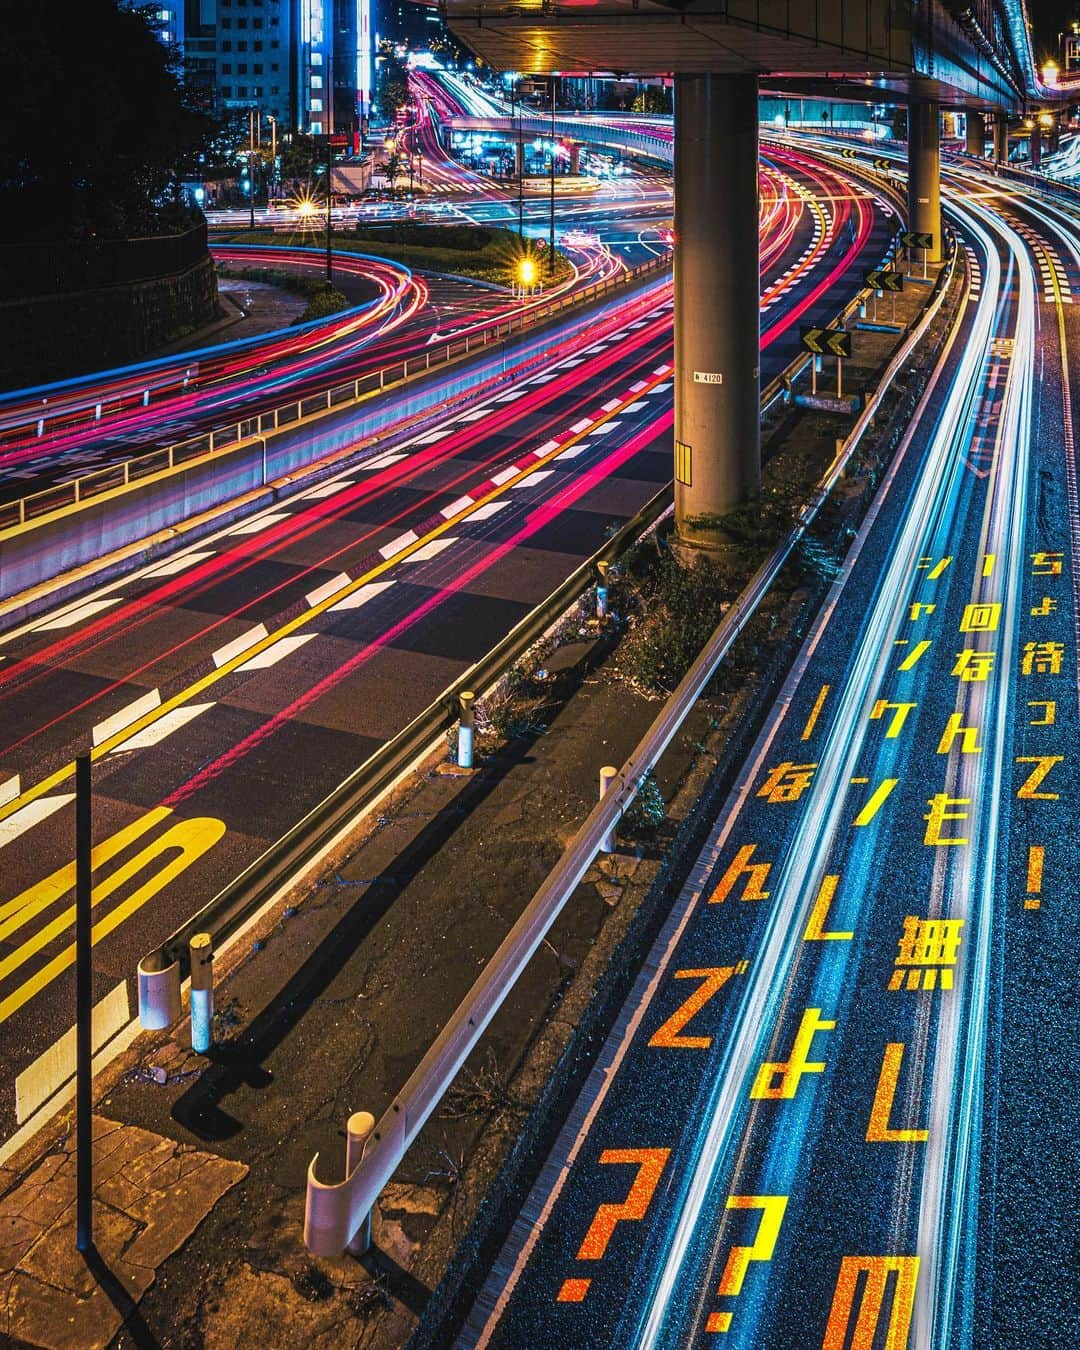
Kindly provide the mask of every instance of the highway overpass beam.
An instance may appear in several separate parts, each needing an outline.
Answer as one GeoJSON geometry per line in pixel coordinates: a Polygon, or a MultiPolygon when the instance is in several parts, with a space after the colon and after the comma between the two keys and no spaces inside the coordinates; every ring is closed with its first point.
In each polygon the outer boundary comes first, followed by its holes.
{"type": "Polygon", "coordinates": [[[908,126],[908,230],[933,236],[934,243],[928,261],[941,261],[941,235],[939,131],[939,107],[935,102],[914,101],[909,105],[908,126]]]}
{"type": "Polygon", "coordinates": [[[971,110],[966,113],[966,150],[968,154],[982,158],[985,153],[985,125],[983,115],[979,112],[971,110]]]}
{"type": "Polygon", "coordinates": [[[729,544],[720,519],[760,491],[759,372],[759,260],[757,82],[755,75],[675,75],[675,323],[676,525],[681,543],[704,550],[729,544]]]}
{"type": "Polygon", "coordinates": [[[1008,159],[1008,120],[1006,114],[998,113],[994,119],[994,160],[998,163],[1006,163],[1008,159]]]}

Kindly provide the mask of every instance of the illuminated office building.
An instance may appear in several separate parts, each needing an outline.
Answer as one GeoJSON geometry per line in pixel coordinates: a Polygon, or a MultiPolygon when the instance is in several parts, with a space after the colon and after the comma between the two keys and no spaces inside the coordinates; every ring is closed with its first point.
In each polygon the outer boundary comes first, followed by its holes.
{"type": "Polygon", "coordinates": [[[186,80],[220,110],[240,113],[255,109],[263,118],[274,117],[281,132],[290,129],[312,134],[353,133],[370,111],[372,70],[373,0],[164,0],[152,9],[161,39],[177,48],[186,80]]]}

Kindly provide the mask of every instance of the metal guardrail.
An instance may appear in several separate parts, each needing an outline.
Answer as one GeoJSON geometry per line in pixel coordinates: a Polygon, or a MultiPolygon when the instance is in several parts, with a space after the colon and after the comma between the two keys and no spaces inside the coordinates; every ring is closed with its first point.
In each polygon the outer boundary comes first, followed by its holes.
{"type": "Polygon", "coordinates": [[[668,485],[510,631],[493,649],[456,679],[440,696],[370,757],[322,801],[139,964],[140,1020],[146,1029],[157,1029],[175,1019],[162,1020],[166,1011],[178,1008],[181,981],[188,974],[188,943],[196,933],[211,933],[216,949],[287,882],[312,862],[338,834],[371,805],[458,720],[460,695],[467,690],[482,694],[498,681],[597,578],[599,564],[611,562],[659,518],[672,502],[672,485],[668,485]]]}
{"type": "MultiPolygon", "coordinates": [[[[188,942],[197,933],[210,932],[218,944],[230,937],[287,879],[303,870],[349,821],[370,805],[457,719],[459,694],[465,690],[483,691],[509,670],[551,623],[595,579],[598,563],[610,561],[656,519],[673,492],[670,484],[522,621],[496,647],[455,681],[421,714],[370,757],[312,811],[233,880],[218,895],[139,963],[140,1019],[145,1029],[158,1029],[170,1024],[178,1014],[180,985],[187,972],[188,942]]],[[[763,413],[780,397],[788,395],[797,376],[809,367],[810,356],[799,356],[760,393],[763,413]]],[[[862,290],[831,322],[839,322],[857,309],[868,292],[862,290]]]]}
{"type": "MultiPolygon", "coordinates": [[[[463,690],[483,691],[509,669],[549,625],[589,584],[600,562],[611,560],[657,517],[670,486],[619,531],[489,653],[460,677],[411,723],[377,751],[318,806],[242,872],[211,901],[139,963],[140,1020],[147,1030],[168,1026],[179,1014],[179,987],[187,972],[188,942],[197,933],[210,932],[219,944],[236,931],[287,879],[304,869],[345,825],[373,802],[457,719],[457,700],[463,690]]],[[[811,357],[802,354],[762,390],[761,401],[763,413],[780,397],[788,395],[796,378],[809,367],[811,357]]],[[[841,322],[856,310],[870,292],[862,290],[831,322],[841,322]]],[[[648,270],[656,270],[668,260],[662,259],[642,265],[648,270]]]]}
{"type": "Polygon", "coordinates": [[[447,343],[428,348],[416,357],[399,360],[368,374],[251,417],[241,419],[184,441],[130,458],[94,472],[5,503],[0,503],[0,529],[16,527],[57,510],[77,505],[116,489],[128,487],[151,475],[210,458],[221,451],[233,449],[243,441],[302,424],[329,411],[347,407],[371,395],[401,385],[516,333],[526,332],[570,308],[590,302],[619,288],[670,267],[670,257],[654,258],[546,304],[536,306],[447,343]]]}
{"type": "Polygon", "coordinates": [[[835,486],[874,418],[885,393],[938,313],[955,270],[958,249],[952,238],[948,259],[920,321],[913,325],[887,368],[880,383],[784,541],[758,569],[603,796],[421,1062],[371,1132],[360,1159],[341,1183],[323,1183],[316,1177],[317,1153],[308,1169],[304,1241],[314,1255],[337,1257],[364,1227],[378,1197],[550,929],[649,772],[659,760],[835,486]]]}

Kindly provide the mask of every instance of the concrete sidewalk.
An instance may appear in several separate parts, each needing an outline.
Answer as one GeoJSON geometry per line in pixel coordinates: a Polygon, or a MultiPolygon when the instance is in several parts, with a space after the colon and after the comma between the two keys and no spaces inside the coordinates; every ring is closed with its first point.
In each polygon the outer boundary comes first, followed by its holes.
{"type": "Polygon", "coordinates": [[[137,1304],[152,1284],[163,1262],[180,1249],[224,1193],[246,1175],[248,1168],[143,1129],[98,1116],[94,1117],[94,1166],[93,1251],[81,1255],[75,1247],[75,1138],[68,1137],[0,1200],[0,1286],[3,1290],[0,1330],[5,1344],[20,1343],[52,1350],[106,1346],[126,1320],[132,1329],[138,1324],[137,1304]]]}

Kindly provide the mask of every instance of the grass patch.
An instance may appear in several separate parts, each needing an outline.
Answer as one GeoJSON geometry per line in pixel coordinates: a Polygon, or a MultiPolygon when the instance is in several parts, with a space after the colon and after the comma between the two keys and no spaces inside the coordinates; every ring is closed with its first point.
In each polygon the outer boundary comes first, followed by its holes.
{"type": "Polygon", "coordinates": [[[684,675],[719,622],[731,592],[732,582],[726,570],[704,557],[688,565],[668,550],[635,576],[625,579],[624,602],[631,621],[617,658],[619,671],[630,683],[645,691],[669,693],[684,675]]]}
{"type": "MultiPolygon", "coordinates": [[[[403,221],[383,225],[361,222],[351,234],[333,233],[333,248],[341,251],[367,253],[401,263],[407,267],[464,276],[509,287],[515,279],[517,264],[523,255],[523,246],[515,231],[457,224],[426,224],[403,221]]],[[[326,238],[310,231],[291,235],[260,229],[235,231],[214,237],[217,243],[317,244],[326,238]]],[[[524,251],[535,260],[539,277],[547,286],[546,253],[526,241],[524,251]]],[[[574,273],[566,257],[556,249],[554,282],[564,282],[574,273]]]]}

